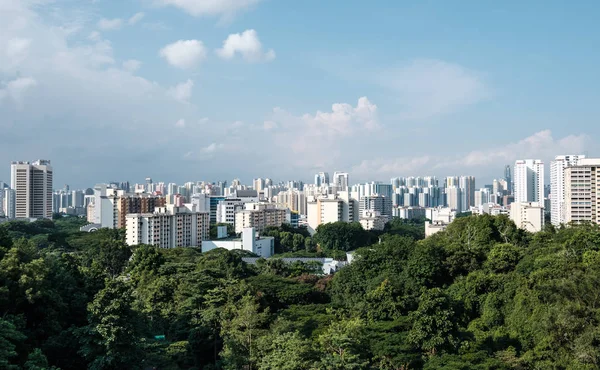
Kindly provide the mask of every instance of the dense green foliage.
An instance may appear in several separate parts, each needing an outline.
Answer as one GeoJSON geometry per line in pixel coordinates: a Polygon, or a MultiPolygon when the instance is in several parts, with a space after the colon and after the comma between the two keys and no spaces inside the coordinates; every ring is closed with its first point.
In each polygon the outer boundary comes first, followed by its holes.
{"type": "Polygon", "coordinates": [[[276,237],[280,252],[316,255],[354,250],[354,261],[332,276],[321,276],[315,265],[299,263],[287,265],[280,259],[261,260],[255,265],[244,264],[241,251],[216,250],[203,254],[196,248],[161,250],[145,245],[126,247],[122,230],[102,230],[92,233],[78,233],[80,219],[68,218],[30,223],[11,222],[0,225],[0,368],[5,369],[269,369],[591,369],[600,368],[600,228],[595,225],[581,225],[557,229],[550,227],[534,235],[519,230],[506,216],[468,216],[457,219],[445,231],[423,240],[421,225],[394,219],[382,233],[366,232],[357,224],[323,224],[312,238],[301,229],[283,228],[267,230],[276,237]]]}

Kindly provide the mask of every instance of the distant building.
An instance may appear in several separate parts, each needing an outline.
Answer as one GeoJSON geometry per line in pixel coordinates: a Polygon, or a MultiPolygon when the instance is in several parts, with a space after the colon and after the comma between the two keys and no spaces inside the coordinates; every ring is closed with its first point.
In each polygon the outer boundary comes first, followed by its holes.
{"type": "Polygon", "coordinates": [[[243,210],[238,210],[235,214],[235,229],[236,233],[240,233],[247,228],[253,228],[260,234],[266,227],[280,227],[282,224],[287,223],[290,218],[289,213],[291,212],[286,208],[280,208],[273,204],[263,203],[247,203],[243,210]]]}
{"type": "Polygon", "coordinates": [[[52,218],[52,199],[53,170],[49,160],[39,160],[32,163],[26,162],[11,162],[11,187],[14,191],[15,199],[15,218],[52,218]]]}
{"type": "Polygon", "coordinates": [[[544,195],[544,163],[540,160],[528,159],[526,160],[518,160],[515,162],[514,177],[514,202],[518,203],[537,202],[543,205],[544,195]]]}
{"type": "Polygon", "coordinates": [[[510,215],[511,220],[520,228],[532,232],[538,232],[542,230],[544,226],[544,210],[543,205],[537,202],[515,202],[511,204],[510,215]]]}
{"type": "Polygon", "coordinates": [[[441,221],[433,221],[429,222],[425,222],[425,237],[428,237],[438,232],[443,231],[446,229],[449,223],[448,223],[441,221]]]}
{"type": "Polygon", "coordinates": [[[4,188],[6,189],[0,190],[0,192],[3,192],[2,203],[2,207],[4,215],[7,219],[12,219],[16,218],[16,212],[15,208],[16,204],[15,197],[15,190],[8,188],[4,188]]]}
{"type": "Polygon", "coordinates": [[[192,204],[187,204],[183,207],[177,207],[173,205],[157,208],[153,213],[144,213],[128,214],[126,217],[126,241],[128,245],[148,244],[161,248],[190,247],[194,246],[200,247],[202,242],[209,239],[209,215],[205,212],[196,212],[192,204]]]}
{"type": "Polygon", "coordinates": [[[390,219],[388,216],[384,215],[377,211],[365,210],[362,214],[359,221],[362,226],[364,230],[377,230],[382,231],[387,223],[390,219]]]}
{"type": "Polygon", "coordinates": [[[264,258],[268,258],[274,254],[274,237],[258,237],[255,230],[252,228],[244,228],[241,233],[241,238],[213,240],[207,240],[202,242],[202,253],[215,249],[222,248],[229,250],[246,250],[264,258]]]}
{"type": "Polygon", "coordinates": [[[556,226],[566,222],[565,191],[565,169],[572,166],[576,166],[580,159],[584,159],[585,155],[563,155],[559,156],[556,156],[550,165],[550,205],[551,223],[556,226]]]}
{"type": "Polygon", "coordinates": [[[600,224],[600,158],[586,158],[579,160],[577,165],[565,168],[564,172],[565,182],[565,222],[591,222],[600,224]]]}
{"type": "Polygon", "coordinates": [[[357,222],[359,218],[358,203],[355,199],[351,198],[349,192],[338,192],[338,195],[321,196],[310,199],[307,203],[307,223],[309,232],[314,233],[319,225],[328,223],[339,222],[357,222]]]}

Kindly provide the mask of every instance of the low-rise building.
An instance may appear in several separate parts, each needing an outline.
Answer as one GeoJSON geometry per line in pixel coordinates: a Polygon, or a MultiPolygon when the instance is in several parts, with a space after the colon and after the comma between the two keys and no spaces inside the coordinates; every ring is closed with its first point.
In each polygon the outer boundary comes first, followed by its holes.
{"type": "Polygon", "coordinates": [[[532,232],[540,232],[544,226],[544,208],[539,202],[515,202],[511,204],[510,215],[511,220],[520,228],[532,232]]]}
{"type": "Polygon", "coordinates": [[[246,250],[264,258],[268,258],[274,254],[274,237],[258,237],[254,228],[244,228],[241,233],[241,238],[231,238],[215,240],[207,240],[202,242],[202,253],[215,249],[222,248],[229,250],[246,250]]]}
{"type": "Polygon", "coordinates": [[[371,211],[365,210],[362,215],[359,221],[362,226],[364,230],[384,230],[385,225],[389,220],[389,216],[383,215],[377,211],[371,211]]]}
{"type": "Polygon", "coordinates": [[[434,221],[430,222],[425,222],[425,237],[428,237],[438,232],[443,231],[446,229],[449,224],[445,222],[441,221],[434,221]]]}

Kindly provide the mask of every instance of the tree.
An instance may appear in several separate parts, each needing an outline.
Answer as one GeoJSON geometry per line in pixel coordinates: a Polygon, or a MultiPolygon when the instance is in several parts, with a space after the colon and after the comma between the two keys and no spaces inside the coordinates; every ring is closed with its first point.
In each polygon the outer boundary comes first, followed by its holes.
{"type": "Polygon", "coordinates": [[[307,370],[311,368],[315,361],[314,354],[311,348],[309,341],[305,339],[297,332],[286,332],[262,336],[258,340],[256,359],[256,365],[258,370],[269,370],[273,369],[286,370],[307,370]]]}
{"type": "Polygon", "coordinates": [[[11,360],[17,356],[16,345],[23,341],[25,337],[22,333],[18,331],[13,323],[0,317],[0,368],[5,369],[18,369],[19,367],[11,360]]]}
{"type": "Polygon", "coordinates": [[[235,303],[231,303],[225,308],[226,312],[226,317],[222,322],[221,334],[224,340],[224,346],[221,355],[224,364],[224,368],[232,370],[245,369],[252,370],[255,360],[253,350],[268,316],[268,312],[261,312],[260,307],[253,296],[246,294],[241,300],[235,303]]]}
{"type": "Polygon", "coordinates": [[[45,370],[49,368],[49,366],[47,358],[39,348],[35,348],[33,352],[29,354],[27,361],[24,366],[24,370],[45,370]]]}
{"type": "Polygon", "coordinates": [[[336,369],[345,370],[364,369],[368,366],[368,361],[364,359],[362,354],[363,350],[364,324],[360,318],[355,318],[349,319],[339,318],[331,323],[325,332],[318,337],[319,348],[321,353],[321,358],[319,368],[322,369],[332,370],[336,369]]]}
{"type": "Polygon", "coordinates": [[[413,311],[409,316],[413,324],[408,337],[409,341],[430,356],[445,348],[452,348],[457,342],[456,334],[458,329],[455,315],[455,311],[450,300],[440,288],[434,288],[424,292],[421,296],[417,310],[413,311]]]}
{"type": "Polygon", "coordinates": [[[372,241],[372,235],[363,229],[360,223],[356,222],[351,223],[343,222],[336,222],[334,223],[321,224],[317,228],[316,233],[313,237],[313,241],[323,250],[331,250],[350,251],[369,245],[372,241]]]}
{"type": "Polygon", "coordinates": [[[138,344],[140,335],[139,330],[138,317],[131,307],[133,299],[131,288],[127,283],[121,280],[107,280],[105,288],[98,293],[88,307],[89,317],[89,325],[79,332],[82,343],[82,351],[85,357],[91,361],[89,369],[106,369],[136,368],[141,367],[140,361],[141,357],[140,349],[138,344]]]}

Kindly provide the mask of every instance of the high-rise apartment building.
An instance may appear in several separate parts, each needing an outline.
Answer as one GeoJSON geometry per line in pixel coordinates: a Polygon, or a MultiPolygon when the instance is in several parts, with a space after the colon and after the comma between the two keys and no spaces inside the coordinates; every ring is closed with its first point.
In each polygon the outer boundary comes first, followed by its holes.
{"type": "Polygon", "coordinates": [[[258,192],[262,192],[265,187],[265,182],[262,178],[258,178],[253,180],[253,189],[258,192]]]}
{"type": "Polygon", "coordinates": [[[206,212],[196,212],[194,207],[190,203],[182,207],[177,207],[173,205],[157,208],[153,213],[144,213],[128,214],[126,217],[126,241],[128,245],[148,244],[161,248],[190,247],[200,247],[203,240],[209,240],[209,214],[206,212]]]}
{"type": "Polygon", "coordinates": [[[565,222],[589,222],[600,223],[600,158],[580,158],[577,165],[565,168],[564,172],[565,196],[565,222]]]}
{"type": "Polygon", "coordinates": [[[380,215],[389,217],[390,219],[392,216],[392,199],[384,196],[376,194],[377,195],[366,196],[362,197],[359,202],[359,215],[363,215],[365,211],[377,211],[380,215]]]}
{"type": "Polygon", "coordinates": [[[537,202],[543,205],[544,199],[544,163],[540,160],[528,159],[526,160],[518,160],[515,162],[514,173],[514,202],[518,203],[537,202]]]}
{"type": "Polygon", "coordinates": [[[471,176],[459,176],[459,187],[461,190],[461,199],[462,207],[463,211],[469,211],[470,207],[474,205],[475,183],[475,177],[471,176]]]}
{"type": "Polygon", "coordinates": [[[349,192],[340,192],[335,196],[331,195],[317,198],[307,201],[307,221],[309,232],[314,233],[318,225],[340,221],[345,222],[356,222],[359,220],[358,203],[355,199],[351,198],[349,192]]]}
{"type": "Polygon", "coordinates": [[[329,174],[326,172],[319,172],[319,173],[315,175],[315,185],[319,187],[319,186],[328,185],[329,183],[329,174]]]}
{"type": "Polygon", "coordinates": [[[11,219],[15,219],[15,193],[14,189],[7,188],[0,190],[3,194],[1,205],[3,212],[5,218],[11,219]]]}
{"type": "Polygon", "coordinates": [[[550,205],[551,223],[556,226],[566,222],[565,197],[565,178],[564,174],[567,167],[576,166],[580,160],[586,157],[583,155],[562,155],[554,157],[556,158],[550,163],[550,205]]]}
{"type": "Polygon", "coordinates": [[[510,165],[506,165],[505,167],[505,171],[504,178],[506,182],[506,188],[507,192],[509,195],[512,194],[513,190],[513,179],[511,173],[511,167],[510,165]]]}
{"type": "Polygon", "coordinates": [[[235,214],[235,229],[236,233],[242,233],[243,229],[248,228],[254,228],[257,233],[261,233],[268,226],[279,227],[288,221],[289,209],[277,207],[276,205],[267,203],[246,203],[244,210],[238,210],[235,214]]]}
{"type": "Polygon", "coordinates": [[[338,191],[346,191],[348,190],[349,182],[349,177],[348,173],[344,172],[336,172],[338,171],[334,172],[333,181],[333,185],[336,186],[338,191]]]}
{"type": "Polygon", "coordinates": [[[15,192],[15,218],[52,218],[52,198],[53,171],[49,160],[39,160],[32,163],[26,162],[11,162],[11,187],[15,192]]]}

